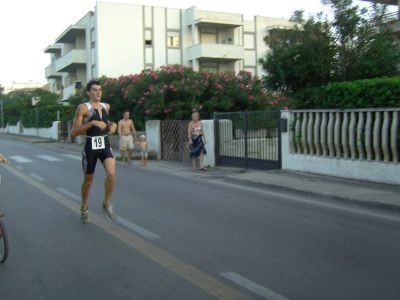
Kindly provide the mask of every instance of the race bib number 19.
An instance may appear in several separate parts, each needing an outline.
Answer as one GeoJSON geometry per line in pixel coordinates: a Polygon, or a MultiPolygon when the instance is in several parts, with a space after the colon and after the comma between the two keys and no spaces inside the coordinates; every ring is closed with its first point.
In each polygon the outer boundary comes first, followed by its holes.
{"type": "Polygon", "coordinates": [[[104,136],[96,136],[91,138],[92,142],[92,150],[106,149],[105,148],[105,143],[104,136]]]}

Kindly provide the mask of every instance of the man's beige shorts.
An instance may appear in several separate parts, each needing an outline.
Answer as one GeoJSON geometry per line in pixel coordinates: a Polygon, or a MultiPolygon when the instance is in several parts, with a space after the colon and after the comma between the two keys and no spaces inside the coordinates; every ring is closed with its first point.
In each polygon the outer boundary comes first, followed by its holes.
{"type": "Polygon", "coordinates": [[[130,136],[121,136],[120,138],[119,145],[120,151],[124,151],[130,149],[131,151],[134,147],[133,139],[132,135],[128,135],[130,136]]]}

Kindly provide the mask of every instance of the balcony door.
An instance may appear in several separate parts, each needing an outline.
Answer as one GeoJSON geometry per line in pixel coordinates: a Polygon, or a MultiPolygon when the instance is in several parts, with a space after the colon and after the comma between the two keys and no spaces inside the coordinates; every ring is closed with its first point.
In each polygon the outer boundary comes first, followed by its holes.
{"type": "Polygon", "coordinates": [[[217,44],[218,42],[218,35],[217,28],[207,27],[200,27],[200,43],[205,44],[217,44]]]}

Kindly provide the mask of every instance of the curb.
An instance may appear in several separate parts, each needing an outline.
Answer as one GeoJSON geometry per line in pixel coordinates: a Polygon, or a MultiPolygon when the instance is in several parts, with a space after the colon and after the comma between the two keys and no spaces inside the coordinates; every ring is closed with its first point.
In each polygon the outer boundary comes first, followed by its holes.
{"type": "Polygon", "coordinates": [[[339,196],[329,195],[320,192],[312,191],[307,191],[287,186],[283,186],[274,184],[247,180],[245,179],[240,179],[234,178],[228,175],[229,176],[225,176],[225,180],[232,183],[243,184],[254,186],[271,188],[277,191],[285,191],[294,192],[298,194],[300,193],[304,196],[318,196],[327,199],[339,202],[346,202],[365,207],[380,208],[380,209],[400,211],[400,204],[396,204],[376,202],[373,201],[354,198],[348,198],[339,196]]]}

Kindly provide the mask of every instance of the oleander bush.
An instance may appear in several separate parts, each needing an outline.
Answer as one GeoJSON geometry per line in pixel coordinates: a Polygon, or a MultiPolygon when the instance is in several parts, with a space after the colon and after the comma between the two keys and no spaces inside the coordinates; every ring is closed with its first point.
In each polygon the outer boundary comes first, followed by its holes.
{"type": "MultiPolygon", "coordinates": [[[[102,77],[98,80],[102,81],[103,93],[103,101],[111,104],[110,116],[115,121],[119,120],[125,110],[129,110],[139,130],[144,128],[145,121],[150,119],[167,120],[178,120],[189,119],[192,111],[198,111],[203,119],[213,117],[213,112],[222,112],[264,110],[285,108],[288,100],[279,94],[266,91],[262,80],[252,75],[248,72],[241,71],[236,75],[232,73],[217,74],[203,73],[196,72],[189,68],[180,66],[166,66],[156,70],[145,70],[138,74],[114,78],[102,77]]],[[[83,92],[82,95],[71,98],[70,102],[76,105],[87,100],[83,92]]]]}

